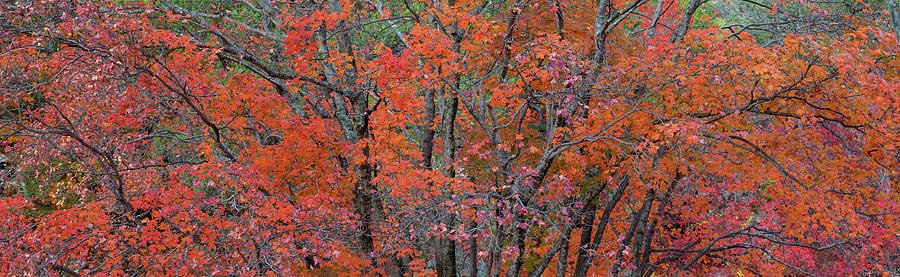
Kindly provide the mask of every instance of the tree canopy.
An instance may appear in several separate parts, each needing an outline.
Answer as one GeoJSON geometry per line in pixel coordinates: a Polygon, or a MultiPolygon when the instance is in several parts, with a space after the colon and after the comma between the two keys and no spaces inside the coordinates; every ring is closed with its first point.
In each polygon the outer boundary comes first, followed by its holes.
{"type": "Polygon", "coordinates": [[[621,1],[513,0],[0,0],[0,273],[27,276],[617,276],[724,275],[803,276],[900,275],[900,147],[900,12],[896,1],[636,0],[621,1]]]}

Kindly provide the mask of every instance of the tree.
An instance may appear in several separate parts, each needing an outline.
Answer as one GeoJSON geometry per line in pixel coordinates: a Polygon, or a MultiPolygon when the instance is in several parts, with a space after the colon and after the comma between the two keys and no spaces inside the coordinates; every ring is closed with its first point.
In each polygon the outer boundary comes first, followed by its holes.
{"type": "Polygon", "coordinates": [[[738,1],[747,14],[719,14],[707,1],[413,1],[399,0],[349,1],[80,1],[50,0],[0,3],[0,135],[7,168],[0,220],[0,271],[33,275],[389,275],[487,276],[690,275],[856,275],[900,272],[900,199],[898,195],[900,79],[897,39],[883,1],[843,2],[738,1]]]}

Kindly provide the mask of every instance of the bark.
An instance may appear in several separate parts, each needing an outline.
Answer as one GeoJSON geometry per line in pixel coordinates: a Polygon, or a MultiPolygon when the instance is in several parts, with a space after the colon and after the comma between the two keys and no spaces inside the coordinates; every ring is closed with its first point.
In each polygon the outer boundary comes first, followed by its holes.
{"type": "Polygon", "coordinates": [[[647,229],[642,246],[642,254],[640,258],[635,257],[636,270],[632,274],[632,276],[637,277],[653,274],[652,273],[654,266],[650,263],[650,256],[652,252],[652,239],[655,234],[656,228],[658,224],[658,218],[662,218],[670,202],[672,194],[677,187],[679,182],[685,175],[678,171],[664,195],[659,206],[657,208],[656,217],[647,229]]]}
{"type": "Polygon", "coordinates": [[[651,25],[649,28],[648,34],[648,38],[652,38],[655,37],[656,33],[657,26],[659,23],[659,17],[660,19],[662,13],[663,7],[666,1],[658,0],[657,1],[657,5],[655,9],[651,25]]]}
{"type": "MultiPolygon", "coordinates": [[[[640,214],[640,218],[637,218],[639,221],[632,240],[631,250],[633,254],[630,263],[635,266],[639,265],[643,254],[644,247],[644,240],[646,239],[649,232],[648,228],[650,224],[649,212],[650,210],[649,208],[647,213],[640,214]]],[[[635,270],[631,270],[629,275],[632,275],[637,269],[636,267],[635,270]]],[[[651,209],[652,207],[652,201],[651,203],[651,209]]]]}
{"type": "Polygon", "coordinates": [[[670,39],[670,43],[674,43],[683,39],[689,29],[693,19],[693,15],[700,6],[709,0],[690,0],[682,17],[675,31],[670,39]]]}
{"type": "Polygon", "coordinates": [[[554,3],[554,8],[556,9],[555,14],[556,18],[556,22],[557,34],[560,38],[560,40],[564,40],[564,25],[565,27],[564,18],[564,14],[559,0],[555,0],[554,3]]]}
{"type": "Polygon", "coordinates": [[[500,277],[502,262],[499,249],[495,249],[492,253],[491,260],[491,276],[494,277],[500,277]]]}
{"type": "MultiPolygon", "coordinates": [[[[561,277],[566,276],[568,256],[568,251],[571,234],[577,223],[565,224],[561,232],[561,236],[554,245],[552,249],[546,253],[534,270],[528,276],[533,277],[542,276],[544,271],[549,264],[554,255],[559,252],[558,261],[557,276],[561,277]]],[[[595,186],[591,193],[583,196],[578,201],[589,204],[583,207],[578,213],[578,215],[586,215],[583,219],[583,221],[591,220],[592,222],[597,209],[596,204],[593,204],[596,198],[606,189],[607,185],[603,184],[602,186],[595,186]]],[[[583,235],[582,240],[582,245],[590,242],[589,240],[585,240],[583,235]]],[[[588,230],[588,235],[591,233],[588,230]]]]}
{"type": "Polygon", "coordinates": [[[456,267],[456,263],[455,242],[447,238],[443,237],[435,241],[436,245],[435,246],[436,251],[435,255],[436,259],[436,273],[438,277],[448,276],[457,277],[456,267]]]}
{"type": "Polygon", "coordinates": [[[588,253],[584,249],[588,248],[591,243],[594,221],[596,216],[596,205],[590,203],[591,208],[588,213],[584,215],[581,237],[579,244],[581,246],[577,252],[576,257],[577,257],[575,270],[574,272],[575,276],[582,276],[586,273],[590,263],[588,253]]]}
{"type": "MultiPolygon", "coordinates": [[[[435,90],[430,89],[425,92],[425,105],[426,121],[422,127],[422,135],[420,143],[420,150],[422,154],[422,168],[431,170],[433,166],[432,162],[433,156],[435,132],[434,129],[433,122],[436,117],[435,94],[435,90]]],[[[438,257],[438,272],[439,276],[442,276],[444,268],[443,266],[444,260],[440,259],[441,257],[440,253],[443,246],[439,244],[442,242],[440,240],[435,242],[436,257],[438,257]]],[[[433,186],[433,183],[428,183],[428,186],[433,186]]]]}
{"type": "Polygon", "coordinates": [[[425,92],[425,105],[426,121],[422,127],[422,137],[420,143],[420,150],[423,156],[422,161],[422,168],[431,169],[432,165],[435,132],[433,124],[435,117],[436,119],[435,96],[435,92],[432,88],[425,92]]]}
{"type": "MultiPolygon", "coordinates": [[[[376,224],[383,221],[382,207],[380,199],[377,195],[377,188],[372,182],[374,175],[374,168],[368,161],[370,154],[370,150],[367,144],[361,148],[362,159],[367,159],[356,166],[355,171],[357,179],[354,190],[354,204],[356,211],[360,216],[362,236],[361,241],[363,249],[366,255],[371,255],[375,251],[373,234],[376,224]]],[[[358,117],[356,132],[362,138],[369,137],[368,117],[365,112],[368,105],[367,97],[363,96],[358,96],[352,101],[354,111],[363,111],[358,117]]],[[[374,267],[379,267],[374,259],[372,261],[374,267]]]]}
{"type": "MultiPolygon", "coordinates": [[[[636,264],[636,268],[632,273],[632,277],[639,277],[643,276],[648,271],[649,267],[649,261],[650,255],[652,251],[652,238],[655,233],[658,222],[655,218],[643,233],[647,234],[643,237],[643,240],[640,245],[641,255],[637,256],[633,259],[633,264],[636,264]]],[[[659,209],[663,209],[663,206],[660,206],[659,209]]]]}
{"type": "Polygon", "coordinates": [[[594,25],[595,47],[594,60],[600,69],[605,61],[606,51],[606,40],[609,32],[608,28],[610,0],[602,0],[598,2],[594,25]]]}
{"type": "MultiPolygon", "coordinates": [[[[456,177],[456,170],[454,166],[456,159],[457,143],[455,131],[457,117],[459,105],[459,99],[455,93],[441,93],[449,96],[444,100],[441,118],[441,127],[442,153],[444,162],[443,167],[443,172],[446,177],[452,178],[456,177]]],[[[446,237],[442,237],[437,239],[435,250],[436,262],[436,272],[439,277],[456,277],[458,269],[456,261],[456,242],[446,237]]],[[[443,29],[445,33],[453,42],[453,52],[460,53],[460,43],[464,30],[460,30],[455,22],[451,22],[446,28],[442,23],[438,17],[433,17],[434,23],[439,29],[443,29]]],[[[452,227],[456,225],[456,218],[451,215],[445,220],[445,224],[452,227]]],[[[456,5],[456,0],[448,0],[446,5],[451,7],[456,5]]],[[[455,76],[455,85],[459,83],[459,76],[455,76]]],[[[452,87],[453,90],[458,91],[459,87],[452,87]]]]}
{"type": "Polygon", "coordinates": [[[563,234],[564,239],[560,241],[561,245],[559,251],[558,260],[558,264],[556,276],[559,277],[566,277],[568,263],[569,243],[569,239],[571,235],[571,231],[568,231],[563,234]]]}
{"type": "MultiPolygon", "coordinates": [[[[470,237],[469,242],[469,250],[470,266],[471,270],[469,276],[478,276],[478,241],[474,234],[470,237]]],[[[477,222],[473,220],[470,223],[469,230],[477,230],[478,226],[477,222]]]]}
{"type": "MultiPolygon", "coordinates": [[[[605,207],[596,232],[593,237],[593,241],[583,248],[580,248],[577,254],[577,258],[576,265],[573,276],[580,277],[585,277],[590,264],[590,254],[585,249],[594,251],[601,241],[613,209],[621,199],[629,183],[628,176],[625,176],[617,188],[615,194],[610,198],[605,207]]],[[[590,237],[590,233],[586,236],[590,237]]]]}
{"type": "Polygon", "coordinates": [[[887,8],[891,18],[891,22],[895,35],[898,47],[900,47],[900,4],[898,4],[898,0],[887,0],[887,8]]]}
{"type": "MultiPolygon", "coordinates": [[[[515,260],[513,260],[510,266],[507,270],[507,277],[516,277],[521,275],[521,270],[523,265],[524,257],[526,256],[524,243],[525,237],[525,233],[526,229],[516,227],[512,227],[516,229],[512,241],[514,242],[518,252],[515,260]]],[[[515,222],[521,222],[524,220],[524,216],[520,214],[515,222]]]]}
{"type": "Polygon", "coordinates": [[[624,258],[624,251],[626,247],[632,240],[637,232],[638,228],[649,214],[650,209],[652,208],[652,204],[656,196],[655,191],[651,188],[647,193],[640,209],[634,213],[632,223],[627,231],[619,249],[618,250],[612,267],[609,276],[618,276],[623,264],[625,263],[624,258]]]}
{"type": "MultiPolygon", "coordinates": [[[[450,93],[444,102],[441,127],[442,151],[444,158],[443,171],[445,176],[452,178],[456,176],[455,172],[454,163],[456,159],[456,150],[457,146],[455,130],[455,126],[458,110],[458,97],[454,94],[450,93]]],[[[455,242],[445,237],[437,239],[435,247],[436,267],[436,272],[439,277],[453,277],[457,276],[456,255],[456,247],[455,242]]],[[[445,223],[449,226],[455,226],[455,217],[449,216],[445,223]]]]}
{"type": "Polygon", "coordinates": [[[455,177],[455,169],[453,165],[456,159],[456,151],[457,145],[455,133],[455,125],[457,117],[459,104],[457,95],[450,92],[444,102],[444,107],[442,117],[441,128],[442,150],[444,157],[445,164],[443,170],[446,177],[455,177]]]}
{"type": "MultiPolygon", "coordinates": [[[[496,234],[490,244],[490,258],[488,270],[489,272],[488,276],[495,277],[499,277],[501,272],[501,267],[504,265],[501,257],[501,246],[505,245],[508,235],[500,225],[495,221],[497,227],[495,232],[496,234]]],[[[495,218],[500,218],[502,215],[500,204],[495,199],[494,208],[494,214],[495,218]]]]}
{"type": "Polygon", "coordinates": [[[574,224],[565,224],[567,225],[562,232],[560,237],[554,244],[552,249],[547,252],[532,272],[527,275],[530,277],[544,276],[544,272],[554,256],[559,253],[557,273],[557,276],[565,276],[566,270],[566,265],[565,261],[567,260],[568,252],[568,246],[574,224]]]}
{"type": "Polygon", "coordinates": [[[491,276],[493,277],[494,267],[494,252],[496,252],[492,249],[489,253],[489,255],[486,268],[486,274],[483,275],[485,276],[491,276]]]}
{"type": "MultiPolygon", "coordinates": [[[[370,257],[373,268],[386,267],[388,274],[399,277],[403,274],[400,266],[391,266],[397,264],[396,255],[391,255],[389,265],[380,266],[375,258],[374,232],[378,223],[384,221],[383,205],[377,191],[377,187],[372,181],[375,176],[375,166],[369,162],[371,155],[369,145],[360,145],[361,162],[353,168],[356,179],[353,190],[354,195],[353,204],[360,221],[359,247],[363,254],[370,257]]],[[[351,88],[343,91],[332,91],[332,106],[335,116],[348,142],[355,143],[370,137],[369,122],[369,103],[368,94],[351,88]],[[349,98],[352,111],[348,110],[345,98],[349,98]]],[[[343,81],[349,84],[355,83],[356,73],[355,57],[353,57],[352,44],[349,32],[341,32],[336,34],[338,51],[350,57],[352,69],[344,72],[343,81]]],[[[328,55],[328,44],[326,40],[327,36],[324,30],[319,30],[319,39],[318,54],[324,57],[328,55]]],[[[323,74],[329,83],[338,83],[339,78],[331,66],[326,64],[323,70],[323,74]]],[[[339,0],[328,0],[330,12],[339,12],[342,8],[339,0]]],[[[340,21],[337,29],[346,29],[347,21],[340,21]]]]}
{"type": "MultiPolygon", "coordinates": [[[[511,9],[507,23],[504,40],[502,52],[502,61],[499,63],[502,67],[500,73],[500,79],[502,80],[506,78],[508,71],[510,67],[509,63],[511,59],[512,55],[512,50],[508,46],[514,43],[514,35],[515,28],[521,12],[511,9]]],[[[521,1],[516,1],[514,5],[519,6],[521,1]]]]}

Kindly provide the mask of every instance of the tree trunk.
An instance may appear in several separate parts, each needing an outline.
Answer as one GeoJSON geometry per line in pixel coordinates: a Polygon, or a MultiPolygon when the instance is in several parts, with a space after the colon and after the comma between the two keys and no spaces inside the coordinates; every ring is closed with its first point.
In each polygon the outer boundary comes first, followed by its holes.
{"type": "MultiPolygon", "coordinates": [[[[473,277],[478,276],[478,241],[476,237],[475,237],[473,233],[469,240],[469,245],[470,271],[469,276],[473,277]]],[[[478,224],[474,219],[470,224],[469,229],[472,230],[477,230],[478,224]]]]}
{"type": "MultiPolygon", "coordinates": [[[[601,241],[610,216],[614,208],[620,200],[624,193],[629,183],[627,174],[626,174],[617,188],[615,193],[608,201],[605,207],[596,232],[593,237],[593,241],[586,246],[581,245],[586,248],[580,248],[577,254],[578,256],[573,276],[578,277],[585,277],[589,266],[591,257],[587,250],[594,250],[601,241]]],[[[590,234],[586,236],[590,238],[590,234]]]]}
{"type": "Polygon", "coordinates": [[[599,69],[605,61],[606,47],[606,40],[608,33],[607,27],[609,16],[609,10],[610,0],[602,0],[598,2],[594,25],[595,45],[594,61],[597,63],[597,68],[599,69]]]}
{"type": "Polygon", "coordinates": [[[674,43],[683,39],[689,29],[693,19],[693,15],[700,6],[709,0],[690,0],[690,1],[679,24],[676,28],[675,31],[669,41],[670,43],[674,43]]]}
{"type": "Polygon", "coordinates": [[[589,248],[593,231],[594,220],[596,216],[596,206],[592,203],[588,203],[589,208],[587,213],[583,217],[583,222],[580,242],[579,243],[579,247],[576,255],[577,259],[574,274],[576,276],[585,276],[590,262],[590,255],[584,250],[589,248]]]}
{"type": "Polygon", "coordinates": [[[634,212],[632,222],[628,230],[626,231],[624,239],[621,241],[621,245],[616,254],[616,257],[610,270],[609,276],[618,276],[623,264],[625,263],[624,256],[624,251],[629,243],[631,242],[645,218],[647,218],[653,202],[655,198],[655,190],[649,189],[647,193],[640,209],[634,212]]]}
{"type": "Polygon", "coordinates": [[[898,4],[898,0],[887,0],[887,8],[891,18],[891,23],[895,34],[896,42],[900,48],[900,4],[898,4]]]}
{"type": "MultiPolygon", "coordinates": [[[[452,178],[456,176],[455,172],[454,163],[456,159],[456,151],[457,145],[455,131],[455,126],[458,110],[458,97],[451,92],[446,100],[445,98],[441,126],[442,150],[444,158],[443,171],[445,176],[452,178]]],[[[455,242],[445,236],[437,239],[435,244],[436,272],[439,277],[453,277],[457,276],[456,256],[456,247],[455,242]]],[[[456,219],[451,215],[444,223],[449,226],[455,226],[456,219]]]]}

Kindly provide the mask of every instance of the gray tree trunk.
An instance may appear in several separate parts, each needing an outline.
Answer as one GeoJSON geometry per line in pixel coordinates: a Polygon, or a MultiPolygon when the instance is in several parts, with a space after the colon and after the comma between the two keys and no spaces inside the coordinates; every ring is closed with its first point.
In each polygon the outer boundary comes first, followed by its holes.
{"type": "Polygon", "coordinates": [[[900,5],[897,0],[887,0],[887,8],[891,18],[891,22],[895,35],[897,42],[899,48],[900,46],[900,5]]]}

